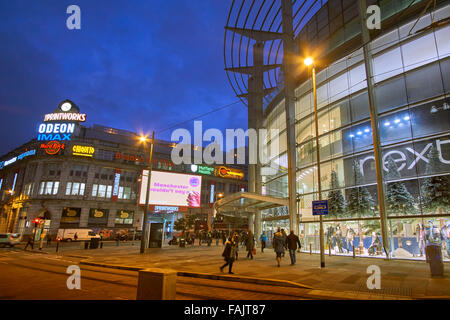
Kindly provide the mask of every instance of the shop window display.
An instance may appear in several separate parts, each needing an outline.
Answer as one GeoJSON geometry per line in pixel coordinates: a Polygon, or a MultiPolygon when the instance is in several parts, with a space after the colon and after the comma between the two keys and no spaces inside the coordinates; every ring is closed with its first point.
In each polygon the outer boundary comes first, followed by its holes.
{"type": "Polygon", "coordinates": [[[424,260],[426,255],[425,250],[426,246],[431,245],[439,245],[442,251],[442,255],[445,260],[450,259],[450,233],[450,218],[435,218],[431,219],[425,218],[403,219],[393,219],[388,221],[391,253],[394,258],[417,259],[424,260]]]}

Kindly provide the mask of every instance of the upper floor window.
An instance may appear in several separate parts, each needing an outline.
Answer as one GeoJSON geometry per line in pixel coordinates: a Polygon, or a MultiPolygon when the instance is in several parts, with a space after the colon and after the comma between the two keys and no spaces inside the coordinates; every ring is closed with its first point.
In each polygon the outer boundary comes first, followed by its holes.
{"type": "Polygon", "coordinates": [[[85,183],[72,182],[68,182],[66,186],[66,195],[84,195],[85,187],[85,183]]]}
{"type": "Polygon", "coordinates": [[[109,198],[111,198],[112,194],[112,186],[110,185],[102,185],[94,184],[92,190],[92,197],[109,198]]]}
{"type": "Polygon", "coordinates": [[[43,181],[40,183],[39,194],[40,195],[55,195],[58,193],[59,185],[59,181],[43,181]]]}

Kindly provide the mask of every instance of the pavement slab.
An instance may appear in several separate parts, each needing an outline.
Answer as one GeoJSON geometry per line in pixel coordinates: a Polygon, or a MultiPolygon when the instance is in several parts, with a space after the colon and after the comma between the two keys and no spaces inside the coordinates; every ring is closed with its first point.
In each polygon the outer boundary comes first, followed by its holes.
{"type": "MultiPolygon", "coordinates": [[[[277,268],[274,252],[270,249],[262,253],[258,252],[253,260],[245,258],[243,250],[240,250],[240,257],[233,265],[234,278],[242,277],[266,279],[276,281],[286,281],[313,288],[313,293],[332,298],[353,299],[409,299],[413,298],[424,299],[428,296],[446,298],[450,297],[450,273],[448,269],[448,263],[444,263],[444,276],[439,278],[432,278],[430,274],[429,265],[423,261],[393,260],[338,256],[326,256],[326,265],[325,269],[320,269],[320,256],[316,254],[302,253],[297,253],[297,264],[292,266],[288,256],[282,258],[281,267],[277,268]],[[379,292],[368,290],[366,283],[368,278],[367,267],[377,265],[381,271],[381,284],[382,288],[379,292]]],[[[83,262],[119,266],[137,269],[157,266],[180,270],[187,272],[214,275],[220,275],[219,266],[224,263],[222,256],[223,246],[190,246],[183,248],[172,246],[164,246],[160,249],[147,249],[146,254],[139,254],[139,246],[123,245],[119,247],[111,246],[96,250],[84,250],[79,247],[71,249],[65,248],[63,255],[81,256],[86,258],[83,262]]],[[[54,254],[51,249],[45,251],[54,254]]]]}

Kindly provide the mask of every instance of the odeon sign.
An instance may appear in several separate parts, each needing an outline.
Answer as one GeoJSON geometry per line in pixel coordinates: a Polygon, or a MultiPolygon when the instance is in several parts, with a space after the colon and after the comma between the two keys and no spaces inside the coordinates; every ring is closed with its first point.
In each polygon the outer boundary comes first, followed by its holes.
{"type": "Polygon", "coordinates": [[[71,141],[71,135],[75,130],[75,124],[73,123],[44,123],[39,125],[38,132],[39,132],[37,141],[47,141],[58,140],[62,141],[67,140],[71,141]]]}
{"type": "Polygon", "coordinates": [[[75,131],[75,126],[77,122],[82,122],[86,121],[86,114],[82,114],[78,112],[78,108],[71,101],[67,100],[61,103],[56,111],[50,114],[46,114],[44,117],[44,123],[41,123],[38,128],[38,134],[37,141],[71,141],[71,136],[75,131]]]}

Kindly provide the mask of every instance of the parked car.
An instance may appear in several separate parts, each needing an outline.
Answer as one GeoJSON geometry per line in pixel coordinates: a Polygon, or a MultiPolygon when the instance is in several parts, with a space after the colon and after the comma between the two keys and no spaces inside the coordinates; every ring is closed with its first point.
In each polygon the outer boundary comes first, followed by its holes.
{"type": "Polygon", "coordinates": [[[22,240],[22,235],[18,233],[0,233],[0,245],[4,247],[7,245],[11,247],[12,247],[17,244],[22,240]]]}
{"type": "Polygon", "coordinates": [[[92,231],[92,229],[59,229],[58,232],[57,237],[64,241],[70,242],[71,241],[82,241],[89,240],[92,238],[100,238],[100,235],[97,234],[92,231]],[[75,236],[76,233],[76,238],[75,236]]]}

